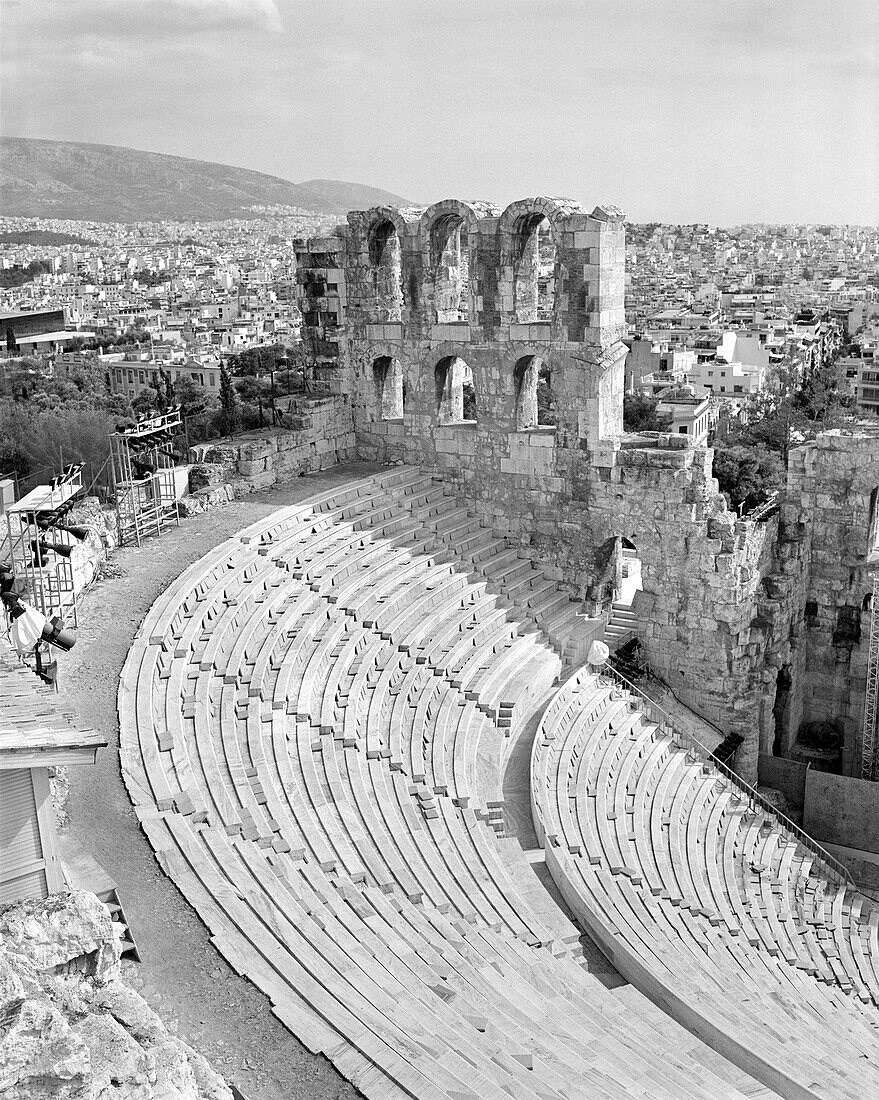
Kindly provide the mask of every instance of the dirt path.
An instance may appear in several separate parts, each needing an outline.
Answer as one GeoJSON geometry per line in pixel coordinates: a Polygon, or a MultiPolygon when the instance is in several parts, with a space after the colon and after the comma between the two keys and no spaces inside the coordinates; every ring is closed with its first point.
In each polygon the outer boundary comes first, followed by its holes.
{"type": "Polygon", "coordinates": [[[323,491],[353,477],[374,473],[382,467],[359,464],[339,468],[233,502],[226,507],[185,521],[142,545],[118,551],[111,560],[126,576],[101,581],[81,599],[77,646],[68,654],[59,654],[60,694],[86,722],[105,733],[110,745],[99,753],[96,766],[70,767],[70,835],[108,871],[116,882],[144,961],[130,968],[127,977],[169,1025],[176,1019],[180,1035],[206,1056],[220,1073],[252,1100],[352,1100],[359,1095],[322,1056],[311,1055],[272,1015],[268,999],[229,967],[210,942],[206,928],[159,867],[130,804],[119,770],[116,698],[119,675],[135,631],[154,600],[181,571],[227,537],[278,508],[323,491]]]}

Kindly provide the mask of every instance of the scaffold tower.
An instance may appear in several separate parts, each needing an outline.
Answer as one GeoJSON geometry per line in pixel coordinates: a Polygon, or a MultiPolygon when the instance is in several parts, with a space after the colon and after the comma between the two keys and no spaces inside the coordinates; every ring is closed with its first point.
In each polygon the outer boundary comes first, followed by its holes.
{"type": "Polygon", "coordinates": [[[186,470],[176,466],[172,438],[183,429],[179,406],[175,405],[166,412],[121,429],[110,435],[112,473],[117,515],[119,544],[140,543],[143,538],[159,534],[163,527],[172,522],[179,523],[177,504],[179,480],[186,475],[186,470]]]}
{"type": "Polygon", "coordinates": [[[8,561],[22,596],[48,619],[58,617],[77,626],[76,595],[71,555],[80,538],[78,529],[65,527],[63,520],[85,494],[82,478],[82,463],[68,466],[48,484],[37,486],[7,508],[8,561]]]}
{"type": "Polygon", "coordinates": [[[876,730],[877,692],[879,688],[879,573],[872,573],[871,613],[862,743],[862,757],[861,778],[874,781],[877,779],[877,753],[876,730]]]}

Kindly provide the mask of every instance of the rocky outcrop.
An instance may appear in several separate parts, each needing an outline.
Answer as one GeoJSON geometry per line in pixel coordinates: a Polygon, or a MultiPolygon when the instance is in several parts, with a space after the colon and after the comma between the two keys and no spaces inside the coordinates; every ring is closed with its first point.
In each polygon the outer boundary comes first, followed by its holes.
{"type": "Polygon", "coordinates": [[[22,901],[0,911],[0,1095],[6,1100],[179,1100],[232,1100],[232,1092],[201,1056],[169,1031],[146,1002],[120,979],[120,926],[112,923],[108,910],[92,893],[77,891],[52,896],[44,901],[22,901]]]}

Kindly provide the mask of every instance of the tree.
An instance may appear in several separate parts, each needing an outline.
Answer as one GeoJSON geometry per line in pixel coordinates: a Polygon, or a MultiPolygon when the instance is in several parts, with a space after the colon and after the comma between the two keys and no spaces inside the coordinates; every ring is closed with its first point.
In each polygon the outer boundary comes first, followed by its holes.
{"type": "Polygon", "coordinates": [[[139,345],[150,342],[150,335],[143,327],[145,322],[141,319],[137,319],[117,338],[116,345],[130,345],[135,344],[139,345]]]}
{"type": "Polygon", "coordinates": [[[154,415],[160,410],[161,404],[161,395],[157,390],[150,386],[146,386],[131,400],[131,407],[134,414],[139,417],[144,416],[154,415]]]}
{"type": "Polygon", "coordinates": [[[301,339],[294,347],[287,349],[287,359],[290,369],[301,382],[302,387],[306,393],[310,394],[317,364],[318,338],[315,329],[304,326],[301,339]]]}
{"type": "Polygon", "coordinates": [[[173,385],[176,403],[181,404],[181,412],[184,417],[196,417],[204,413],[211,403],[211,396],[204,387],[189,377],[183,376],[173,385]]]}
{"type": "Polygon", "coordinates": [[[477,403],[475,389],[471,382],[464,382],[462,388],[463,420],[477,420],[477,403]]]}
{"type": "Polygon", "coordinates": [[[1,438],[0,443],[0,477],[6,477],[14,473],[21,480],[25,479],[30,471],[30,461],[19,443],[10,438],[1,438]]]}
{"type": "Polygon", "coordinates": [[[229,371],[225,365],[221,366],[220,377],[220,394],[221,422],[224,433],[232,437],[238,418],[238,397],[229,371]]]}
{"type": "Polygon", "coordinates": [[[23,268],[16,266],[0,270],[0,288],[6,289],[21,286],[34,280],[37,275],[51,272],[51,266],[48,261],[35,260],[23,268]]]}
{"type": "Polygon", "coordinates": [[[784,485],[784,467],[780,455],[753,447],[739,445],[729,446],[719,443],[715,445],[712,473],[731,507],[751,510],[766,500],[784,485]]]}
{"type": "Polygon", "coordinates": [[[648,431],[663,432],[667,431],[671,424],[672,418],[670,414],[658,414],[656,410],[660,400],[640,393],[624,394],[623,410],[624,430],[628,432],[644,432],[648,431]]]}
{"type": "Polygon", "coordinates": [[[171,373],[172,372],[159,369],[163,385],[163,402],[166,408],[175,404],[175,389],[171,373]]]}
{"type": "Polygon", "coordinates": [[[551,378],[547,365],[542,363],[539,369],[536,394],[538,411],[537,420],[538,425],[552,426],[557,424],[557,399],[551,384],[551,378]]]}
{"type": "Polygon", "coordinates": [[[797,364],[788,358],[771,369],[765,390],[751,396],[743,411],[744,415],[730,422],[727,440],[728,444],[765,449],[779,454],[786,469],[790,449],[793,445],[814,439],[818,433],[840,425],[855,413],[854,399],[845,392],[846,382],[843,369],[835,359],[818,366],[804,380],[797,364]]]}

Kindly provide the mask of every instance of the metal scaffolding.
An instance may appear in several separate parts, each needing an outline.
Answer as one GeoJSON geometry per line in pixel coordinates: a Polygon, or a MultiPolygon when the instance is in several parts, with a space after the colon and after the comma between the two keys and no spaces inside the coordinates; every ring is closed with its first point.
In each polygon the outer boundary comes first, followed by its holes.
{"type": "Polygon", "coordinates": [[[56,616],[77,626],[76,596],[73,569],[70,559],[73,547],[80,541],[61,522],[85,494],[82,478],[82,464],[68,466],[47,485],[39,485],[6,509],[9,562],[23,598],[50,620],[56,616]]]}
{"type": "Polygon", "coordinates": [[[879,688],[879,573],[872,573],[871,615],[862,741],[862,754],[861,777],[868,780],[877,780],[877,753],[876,730],[877,692],[879,688]]]}
{"type": "Polygon", "coordinates": [[[110,435],[111,463],[120,545],[133,542],[139,546],[143,538],[158,534],[169,522],[179,523],[177,481],[179,474],[175,464],[172,440],[174,435],[182,430],[180,407],[176,407],[110,435]]]}

